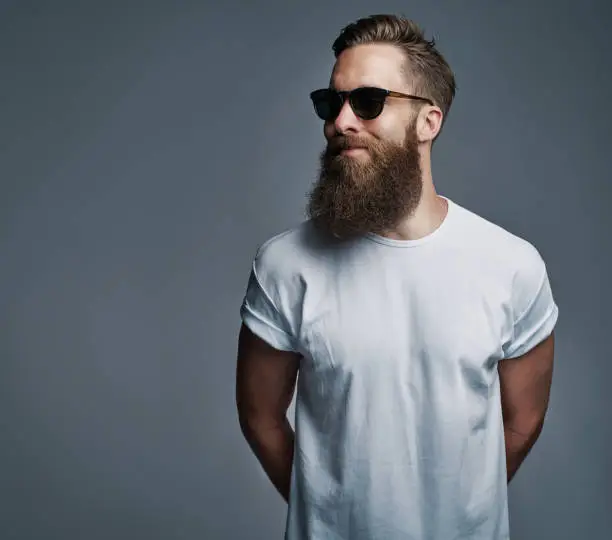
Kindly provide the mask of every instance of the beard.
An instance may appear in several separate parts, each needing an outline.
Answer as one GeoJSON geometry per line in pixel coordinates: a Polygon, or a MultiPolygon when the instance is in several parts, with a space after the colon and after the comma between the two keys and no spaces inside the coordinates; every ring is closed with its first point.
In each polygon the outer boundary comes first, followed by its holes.
{"type": "Polygon", "coordinates": [[[381,234],[392,229],[415,211],[421,197],[423,186],[415,123],[407,129],[404,143],[399,145],[388,141],[363,139],[352,135],[342,135],[330,140],[325,150],[321,153],[319,177],[308,197],[307,214],[316,227],[340,239],[349,239],[369,233],[381,234]],[[365,148],[358,153],[368,157],[341,154],[342,149],[365,148]]]}

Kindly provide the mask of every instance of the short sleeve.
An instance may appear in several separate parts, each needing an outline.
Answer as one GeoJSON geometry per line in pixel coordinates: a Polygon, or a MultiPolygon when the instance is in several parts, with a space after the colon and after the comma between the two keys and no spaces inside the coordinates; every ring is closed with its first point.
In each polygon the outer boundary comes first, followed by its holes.
{"type": "Polygon", "coordinates": [[[255,264],[253,264],[250,274],[246,293],[240,311],[243,323],[256,335],[278,350],[295,351],[294,344],[287,319],[277,308],[269,295],[264,289],[258,277],[255,264]]]}
{"type": "Polygon", "coordinates": [[[554,300],[545,264],[538,252],[533,248],[528,262],[517,273],[513,282],[512,303],[512,310],[514,317],[510,339],[503,345],[504,358],[516,358],[526,353],[545,339],[552,333],[558,318],[558,307],[554,300]]]}

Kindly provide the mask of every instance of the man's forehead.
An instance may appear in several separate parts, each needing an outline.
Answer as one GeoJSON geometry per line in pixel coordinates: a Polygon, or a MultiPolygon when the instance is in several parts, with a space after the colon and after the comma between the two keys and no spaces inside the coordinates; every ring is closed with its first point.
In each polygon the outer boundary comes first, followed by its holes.
{"type": "Polygon", "coordinates": [[[357,46],[346,50],[337,58],[330,79],[330,87],[340,90],[349,90],[362,86],[374,86],[386,88],[393,90],[400,90],[406,87],[405,66],[405,58],[402,52],[396,47],[386,44],[369,44],[357,46]]]}

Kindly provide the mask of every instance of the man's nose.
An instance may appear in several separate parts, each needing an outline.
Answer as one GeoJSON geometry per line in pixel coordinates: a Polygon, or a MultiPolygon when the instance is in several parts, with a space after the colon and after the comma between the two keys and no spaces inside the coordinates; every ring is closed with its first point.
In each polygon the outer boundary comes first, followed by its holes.
{"type": "Polygon", "coordinates": [[[344,133],[350,131],[357,132],[361,123],[360,119],[355,114],[350,104],[348,99],[346,99],[339,113],[334,122],[334,126],[337,133],[344,133]]]}

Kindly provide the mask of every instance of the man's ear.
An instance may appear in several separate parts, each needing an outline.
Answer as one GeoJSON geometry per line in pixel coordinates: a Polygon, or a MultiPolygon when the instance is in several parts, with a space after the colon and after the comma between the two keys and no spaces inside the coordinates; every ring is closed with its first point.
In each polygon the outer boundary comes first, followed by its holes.
{"type": "Polygon", "coordinates": [[[433,142],[433,141],[441,130],[443,118],[443,114],[440,108],[436,106],[425,106],[420,111],[417,120],[417,136],[418,142],[433,142]]]}

